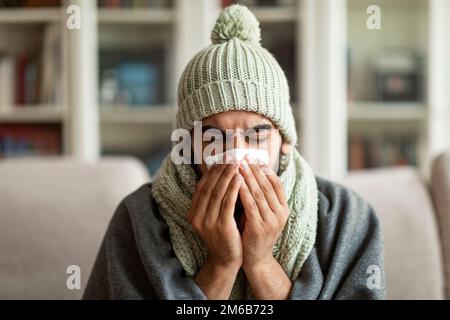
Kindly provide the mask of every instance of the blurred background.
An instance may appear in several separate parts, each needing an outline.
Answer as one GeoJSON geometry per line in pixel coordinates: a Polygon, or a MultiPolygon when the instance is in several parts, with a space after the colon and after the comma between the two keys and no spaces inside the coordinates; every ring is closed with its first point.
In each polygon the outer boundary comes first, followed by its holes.
{"type": "MultiPolygon", "coordinates": [[[[19,220],[8,223],[15,209],[22,212],[26,221],[34,209],[69,213],[81,207],[87,210],[82,214],[98,227],[77,225],[77,232],[89,230],[92,241],[100,241],[107,222],[119,200],[153,175],[170,149],[172,122],[176,109],[176,92],[178,79],[184,67],[193,55],[210,43],[209,34],[221,9],[237,1],[223,0],[0,0],[0,216],[4,225],[20,224],[19,220]],[[54,204],[47,193],[54,188],[63,193],[67,186],[80,202],[68,202],[66,194],[60,204],[54,204]],[[44,190],[26,189],[30,182],[39,181],[44,190]],[[80,30],[73,23],[78,13],[81,18],[80,30]],[[22,204],[23,197],[30,198],[28,207],[22,204]],[[91,163],[89,169],[83,169],[83,163],[91,163]],[[99,209],[99,196],[105,205],[99,209]],[[96,220],[95,209],[102,217],[96,220]]],[[[378,211],[386,230],[388,265],[389,298],[442,298],[450,295],[445,279],[450,278],[450,248],[450,203],[450,162],[448,154],[436,160],[450,148],[450,21],[450,0],[243,0],[237,2],[249,6],[261,23],[262,43],[277,59],[286,73],[291,88],[291,101],[299,134],[299,149],[319,175],[345,183],[361,193],[378,211]],[[408,284],[410,276],[422,279],[408,284]]],[[[8,251],[13,258],[3,262],[9,272],[27,259],[33,238],[30,231],[28,244],[18,249],[12,246],[14,234],[5,240],[0,250],[8,251]]],[[[36,297],[11,276],[7,286],[14,297],[36,297]]],[[[98,246],[87,241],[84,248],[90,252],[84,263],[89,269],[98,246]]],[[[39,272],[32,275],[40,291],[45,280],[39,272]]],[[[42,227],[52,216],[39,220],[42,227]]]]}
{"type": "MultiPolygon", "coordinates": [[[[81,61],[67,48],[81,39],[71,39],[71,31],[65,28],[67,14],[59,0],[1,0],[0,5],[0,97],[0,158],[23,157],[38,155],[68,155],[82,151],[73,151],[75,145],[83,144],[80,135],[73,132],[70,127],[86,127],[83,123],[73,123],[94,118],[96,123],[88,124],[98,142],[95,146],[98,155],[127,154],[137,156],[147,165],[150,172],[154,173],[170,146],[168,142],[175,108],[177,80],[183,66],[194,53],[208,44],[207,35],[221,7],[234,2],[225,0],[193,1],[188,3],[172,0],[98,0],[95,24],[98,34],[87,33],[85,37],[96,41],[86,59],[95,61],[83,60],[98,69],[78,77],[71,74],[69,65],[81,61]],[[70,89],[85,78],[97,76],[96,107],[99,117],[91,109],[86,116],[77,116],[70,89]],[[194,19],[201,30],[197,32],[194,27],[184,28],[194,19]],[[200,40],[186,40],[190,35],[200,40]]],[[[345,42],[345,59],[336,62],[345,62],[346,83],[345,92],[346,96],[345,117],[335,121],[345,121],[345,137],[339,133],[340,152],[332,155],[345,165],[345,170],[352,170],[400,165],[409,165],[428,169],[430,159],[429,112],[428,98],[430,38],[430,16],[428,0],[385,0],[376,2],[381,6],[381,30],[370,30],[365,23],[369,16],[366,10],[374,1],[349,0],[336,2],[345,7],[335,11],[338,19],[345,20],[345,30],[339,35],[345,42]]],[[[309,114],[302,112],[302,81],[308,81],[302,46],[311,47],[302,31],[305,27],[304,11],[298,0],[248,0],[239,2],[249,6],[261,21],[263,45],[274,54],[285,71],[290,84],[292,105],[298,122],[302,152],[302,137],[315,135],[304,130],[301,121],[315,122],[300,118],[309,114]]],[[[324,169],[324,175],[334,173],[324,169]]],[[[341,103],[336,101],[336,110],[341,103]]],[[[328,148],[325,143],[319,148],[328,148]]]]}

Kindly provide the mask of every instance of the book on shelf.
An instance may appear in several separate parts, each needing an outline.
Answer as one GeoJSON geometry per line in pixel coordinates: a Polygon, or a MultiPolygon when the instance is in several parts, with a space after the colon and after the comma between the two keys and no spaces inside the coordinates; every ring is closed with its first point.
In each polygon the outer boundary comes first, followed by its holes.
{"type": "Polygon", "coordinates": [[[387,134],[379,135],[357,134],[355,133],[350,135],[349,139],[348,158],[348,164],[349,170],[356,170],[381,167],[406,165],[417,166],[417,137],[415,133],[407,134],[387,134]]]}
{"type": "Polygon", "coordinates": [[[40,72],[37,60],[37,56],[34,54],[21,54],[16,59],[16,92],[15,105],[33,105],[37,104],[39,100],[38,83],[38,73],[40,72]]]}
{"type": "Polygon", "coordinates": [[[0,55],[0,110],[10,109],[14,106],[19,107],[25,105],[29,106],[50,105],[56,105],[60,103],[62,98],[61,95],[61,54],[59,30],[59,26],[55,24],[49,24],[44,27],[42,46],[29,52],[23,52],[19,54],[4,52],[0,55]]]}
{"type": "Polygon", "coordinates": [[[15,101],[15,80],[14,82],[15,76],[15,60],[12,56],[7,55],[3,56],[0,56],[0,111],[5,111],[10,109],[14,105],[15,101]]]}
{"type": "Polygon", "coordinates": [[[59,7],[61,4],[61,0],[0,0],[0,7],[25,7],[29,8],[36,7],[59,7]]]}
{"type": "Polygon", "coordinates": [[[61,105],[63,99],[62,94],[63,90],[62,85],[62,56],[61,29],[58,24],[50,24],[45,26],[41,62],[42,67],[41,82],[39,89],[40,91],[40,103],[45,104],[61,105]]]}
{"type": "Polygon", "coordinates": [[[169,8],[173,6],[173,0],[99,0],[98,3],[99,7],[104,8],[169,8]]]}
{"type": "Polygon", "coordinates": [[[20,157],[27,156],[57,155],[61,153],[61,128],[59,125],[51,124],[29,125],[31,124],[2,124],[0,127],[0,158],[20,157]]]}

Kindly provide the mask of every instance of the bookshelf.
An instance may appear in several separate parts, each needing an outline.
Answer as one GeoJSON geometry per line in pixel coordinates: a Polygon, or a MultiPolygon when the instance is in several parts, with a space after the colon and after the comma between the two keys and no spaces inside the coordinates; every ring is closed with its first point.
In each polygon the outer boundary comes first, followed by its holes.
{"type": "Polygon", "coordinates": [[[365,21],[367,15],[362,15],[373,2],[364,0],[349,0],[347,4],[348,69],[348,126],[349,144],[348,165],[350,170],[365,168],[364,163],[370,163],[370,167],[378,167],[409,164],[424,168],[428,166],[426,152],[426,142],[427,100],[426,83],[428,52],[428,12],[427,1],[420,0],[404,1],[380,1],[376,3],[381,9],[381,30],[368,30],[365,21]],[[387,160],[377,155],[383,151],[373,150],[377,149],[396,149],[398,154],[386,150],[392,157],[387,160]],[[391,88],[398,88],[398,92],[390,93],[391,88]],[[409,86],[414,88],[407,92],[409,86]]]}
{"type": "Polygon", "coordinates": [[[407,122],[424,122],[426,119],[426,108],[424,104],[420,103],[389,103],[367,102],[354,102],[349,104],[349,111],[348,116],[349,122],[354,123],[363,122],[368,123],[376,121],[397,122],[401,124],[407,122]]]}
{"type": "Polygon", "coordinates": [[[106,124],[116,124],[127,123],[131,124],[166,125],[171,125],[173,120],[175,116],[175,108],[168,106],[151,106],[143,107],[137,110],[133,110],[130,106],[120,106],[115,110],[106,110],[101,113],[101,121],[106,124]]]}
{"type": "Polygon", "coordinates": [[[146,9],[138,8],[140,9],[120,8],[110,8],[100,7],[98,13],[98,22],[101,24],[109,23],[112,24],[170,24],[174,23],[175,17],[173,9],[164,9],[160,8],[146,9]]]}
{"type": "Polygon", "coordinates": [[[2,8],[0,11],[0,20],[2,24],[20,24],[43,23],[56,23],[61,21],[63,16],[63,11],[59,8],[23,8],[18,9],[8,8],[9,9],[2,8]]]}
{"type": "Polygon", "coordinates": [[[63,7],[58,6],[47,6],[45,7],[10,8],[0,7],[0,157],[11,157],[57,155],[66,154],[67,108],[64,92],[65,79],[61,67],[68,61],[64,60],[62,37],[63,7]]]}
{"type": "MultiPolygon", "coordinates": [[[[223,5],[234,1],[220,0],[149,0],[154,6],[146,7],[138,0],[139,6],[119,6],[122,0],[107,1],[65,0],[58,5],[35,8],[0,8],[0,135],[14,127],[30,129],[45,128],[45,135],[53,133],[59,142],[56,153],[85,159],[112,154],[130,154],[138,156],[153,170],[169,147],[173,118],[175,114],[177,81],[189,58],[210,43],[209,34],[223,5]],[[49,65],[58,66],[45,71],[50,74],[44,82],[58,85],[55,96],[17,103],[15,95],[7,100],[1,92],[5,87],[8,66],[4,57],[16,57],[25,52],[49,56],[51,63],[40,62],[46,69],[49,65]],[[90,12],[87,28],[78,32],[66,29],[66,7],[71,4],[79,5],[84,13],[90,12]],[[128,78],[130,73],[156,90],[149,93],[122,91],[123,81],[128,88],[141,86],[128,78]],[[43,54],[49,43],[57,49],[43,54]]],[[[409,154],[414,153],[414,164],[426,174],[433,155],[448,146],[450,122],[448,90],[444,87],[450,80],[450,63],[446,58],[450,53],[450,41],[446,32],[450,27],[446,14],[450,12],[450,4],[440,0],[376,0],[382,11],[382,31],[370,31],[366,29],[367,7],[372,0],[242,0],[255,14],[261,23],[263,45],[275,55],[285,71],[291,87],[291,101],[297,123],[300,150],[319,175],[336,178],[347,173],[351,162],[362,168],[366,167],[361,157],[351,160],[355,147],[351,140],[368,141],[378,147],[386,140],[385,154],[393,154],[396,141],[415,138],[409,154]],[[421,68],[419,74],[421,97],[394,101],[380,99],[372,68],[376,54],[390,47],[407,48],[419,57],[421,68]]],[[[384,157],[378,165],[372,161],[370,167],[391,165],[384,157]]],[[[53,142],[49,155],[55,153],[53,142]]],[[[39,155],[45,154],[39,145],[39,155]]]]}
{"type": "Polygon", "coordinates": [[[160,163],[154,163],[162,160],[162,153],[169,152],[172,123],[175,112],[175,98],[174,93],[176,89],[174,80],[175,64],[175,38],[177,9],[172,1],[167,1],[166,5],[159,7],[137,8],[116,8],[106,5],[99,5],[98,10],[99,89],[100,111],[100,146],[102,154],[131,154],[138,157],[147,164],[152,174],[160,163]],[[114,99],[108,98],[108,83],[117,89],[114,99]],[[140,82],[127,84],[127,79],[140,78],[140,82]],[[142,87],[144,94],[133,88],[142,87]],[[122,94],[122,90],[126,90],[126,94],[122,94]],[[151,87],[158,88],[150,91],[151,87]]]}
{"type": "Polygon", "coordinates": [[[270,23],[291,22],[295,23],[301,18],[298,14],[297,10],[295,10],[295,4],[288,6],[289,5],[278,7],[272,7],[268,6],[258,7],[251,7],[252,11],[260,22],[263,24],[270,23]]]}
{"type": "Polygon", "coordinates": [[[30,123],[37,122],[35,123],[50,122],[63,122],[63,115],[62,110],[58,107],[53,105],[49,105],[31,106],[22,105],[20,106],[13,106],[10,108],[5,108],[5,110],[0,110],[0,122],[5,123],[30,123]]]}

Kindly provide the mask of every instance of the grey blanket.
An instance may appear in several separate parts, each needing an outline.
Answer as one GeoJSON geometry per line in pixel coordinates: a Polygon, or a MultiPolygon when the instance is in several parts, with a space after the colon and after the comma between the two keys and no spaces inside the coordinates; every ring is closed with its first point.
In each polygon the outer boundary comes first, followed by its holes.
{"type": "MultiPolygon", "coordinates": [[[[107,230],[83,296],[84,299],[207,299],[202,291],[191,278],[186,275],[172,248],[167,225],[158,212],[157,206],[151,194],[151,184],[145,184],[124,199],[119,205],[107,230]]],[[[373,210],[366,202],[353,192],[344,187],[316,176],[319,192],[318,225],[316,243],[292,288],[290,299],[383,299],[385,295],[383,257],[383,245],[380,224],[373,210]]]]}

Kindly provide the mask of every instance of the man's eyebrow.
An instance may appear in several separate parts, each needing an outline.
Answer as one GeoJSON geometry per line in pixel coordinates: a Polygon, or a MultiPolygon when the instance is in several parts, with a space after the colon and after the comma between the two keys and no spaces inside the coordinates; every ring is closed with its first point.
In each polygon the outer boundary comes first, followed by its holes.
{"type": "MultiPolygon", "coordinates": [[[[258,124],[246,130],[247,131],[253,130],[258,132],[264,130],[268,130],[273,129],[273,126],[270,124],[258,124]]],[[[206,126],[202,126],[202,133],[203,133],[208,130],[211,129],[219,130],[221,133],[225,134],[225,130],[211,125],[204,125],[206,126]]]]}
{"type": "Polygon", "coordinates": [[[258,131],[266,130],[270,130],[274,127],[270,124],[260,124],[256,125],[248,129],[247,131],[252,130],[259,132],[258,131]]]}

